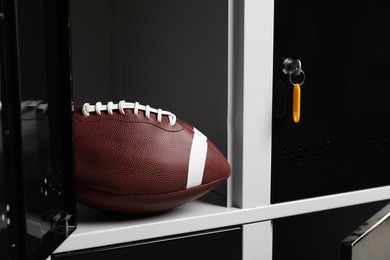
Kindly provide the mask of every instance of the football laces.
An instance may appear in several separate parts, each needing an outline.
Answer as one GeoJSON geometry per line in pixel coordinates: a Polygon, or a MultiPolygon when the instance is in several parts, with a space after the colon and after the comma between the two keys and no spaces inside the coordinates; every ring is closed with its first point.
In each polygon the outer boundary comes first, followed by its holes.
{"type": "Polygon", "coordinates": [[[88,103],[83,104],[82,109],[82,114],[87,117],[91,113],[95,113],[101,115],[101,111],[107,111],[111,116],[114,110],[119,110],[119,113],[123,115],[125,114],[125,109],[132,109],[134,114],[137,115],[140,110],[145,112],[145,117],[149,119],[151,113],[157,114],[157,122],[161,122],[163,116],[167,116],[169,120],[170,126],[174,126],[176,122],[176,116],[171,112],[153,108],[148,105],[142,105],[137,102],[133,103],[122,100],[118,103],[109,102],[105,105],[98,101],[95,105],[91,105],[88,103]]]}

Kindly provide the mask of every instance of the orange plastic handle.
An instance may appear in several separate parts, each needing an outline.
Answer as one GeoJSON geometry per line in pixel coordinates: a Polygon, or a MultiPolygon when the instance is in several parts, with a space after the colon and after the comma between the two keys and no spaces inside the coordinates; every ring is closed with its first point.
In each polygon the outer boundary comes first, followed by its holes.
{"type": "Polygon", "coordinates": [[[295,123],[298,123],[300,120],[301,101],[301,91],[300,84],[294,84],[293,95],[293,119],[295,123]]]}

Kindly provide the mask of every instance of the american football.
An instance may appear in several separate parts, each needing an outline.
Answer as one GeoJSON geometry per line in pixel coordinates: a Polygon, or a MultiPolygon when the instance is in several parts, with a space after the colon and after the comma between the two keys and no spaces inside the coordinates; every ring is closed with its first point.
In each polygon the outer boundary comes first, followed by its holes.
{"type": "Polygon", "coordinates": [[[76,184],[75,189],[77,198],[79,202],[88,206],[106,211],[130,214],[159,212],[168,210],[196,199],[210,191],[226,180],[231,175],[231,168],[225,157],[211,141],[197,129],[182,121],[170,112],[135,103],[121,101],[117,103],[109,102],[105,105],[98,101],[94,106],[87,103],[74,111],[74,131],[76,184]]]}

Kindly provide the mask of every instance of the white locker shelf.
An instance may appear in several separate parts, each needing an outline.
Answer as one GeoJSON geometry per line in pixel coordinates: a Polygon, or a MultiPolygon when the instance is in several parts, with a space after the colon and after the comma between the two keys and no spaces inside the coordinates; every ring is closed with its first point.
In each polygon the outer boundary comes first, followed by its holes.
{"type": "Polygon", "coordinates": [[[390,187],[384,187],[351,192],[321,197],[257,207],[241,209],[237,208],[220,206],[200,201],[195,201],[163,214],[130,218],[111,215],[79,205],[78,229],[57,249],[55,253],[70,251],[136,241],[205,230],[253,223],[265,221],[283,217],[331,209],[343,207],[388,199],[390,196],[390,187]]]}

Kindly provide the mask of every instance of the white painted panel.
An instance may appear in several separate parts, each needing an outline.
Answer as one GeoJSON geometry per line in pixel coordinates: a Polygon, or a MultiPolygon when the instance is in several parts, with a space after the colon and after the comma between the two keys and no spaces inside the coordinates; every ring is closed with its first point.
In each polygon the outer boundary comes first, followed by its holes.
{"type": "Polygon", "coordinates": [[[229,63],[228,120],[228,142],[229,160],[232,165],[233,173],[229,185],[230,200],[228,204],[244,208],[270,204],[271,154],[272,104],[272,75],[273,53],[273,0],[229,0],[229,63]]]}
{"type": "Polygon", "coordinates": [[[272,225],[271,221],[267,221],[263,222],[259,222],[245,225],[243,225],[243,260],[272,260],[272,225]]]}
{"type": "Polygon", "coordinates": [[[241,207],[246,208],[270,204],[271,159],[271,141],[272,119],[272,79],[273,57],[273,32],[274,4],[273,0],[245,0],[244,7],[244,54],[243,95],[243,194],[241,207]]]}

